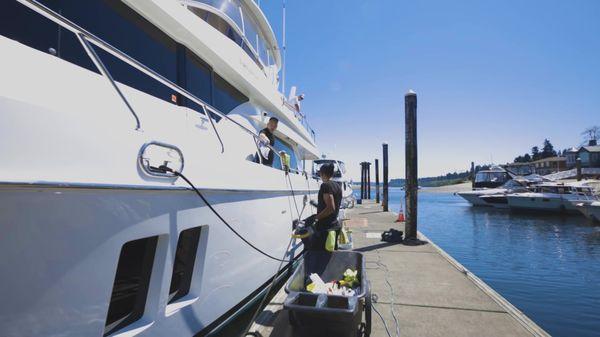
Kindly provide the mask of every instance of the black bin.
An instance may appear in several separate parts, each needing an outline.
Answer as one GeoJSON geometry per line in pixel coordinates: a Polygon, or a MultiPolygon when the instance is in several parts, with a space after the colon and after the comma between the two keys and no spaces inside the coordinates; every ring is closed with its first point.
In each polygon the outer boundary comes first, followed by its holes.
{"type": "Polygon", "coordinates": [[[364,266],[365,262],[362,253],[350,251],[318,252],[309,251],[304,255],[304,259],[292,275],[285,287],[288,294],[283,306],[288,312],[290,323],[294,328],[295,334],[301,336],[345,336],[354,337],[360,334],[366,336],[370,335],[371,319],[370,290],[364,266]],[[326,282],[336,279],[340,279],[346,269],[357,270],[360,280],[360,286],[356,288],[356,294],[350,297],[322,294],[314,294],[306,291],[306,284],[310,283],[309,274],[316,273],[326,282]],[[363,311],[365,312],[365,323],[362,323],[363,311]]]}

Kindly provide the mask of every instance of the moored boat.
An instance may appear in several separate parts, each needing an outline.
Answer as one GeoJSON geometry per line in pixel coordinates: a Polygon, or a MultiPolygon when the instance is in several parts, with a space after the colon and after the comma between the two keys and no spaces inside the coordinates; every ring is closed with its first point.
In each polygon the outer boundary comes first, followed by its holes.
{"type": "Polygon", "coordinates": [[[553,183],[545,183],[533,186],[529,192],[508,194],[506,197],[508,202],[508,206],[512,209],[544,211],[578,213],[575,204],[577,203],[597,200],[594,189],[584,183],[574,183],[568,184],[555,182],[553,183]]]}
{"type": "Polygon", "coordinates": [[[469,202],[474,206],[491,206],[499,208],[503,208],[507,205],[506,198],[507,194],[519,192],[523,192],[528,190],[528,185],[532,183],[524,178],[517,178],[506,181],[502,186],[495,188],[487,188],[477,189],[469,191],[459,192],[457,194],[469,202]]]}
{"type": "Polygon", "coordinates": [[[6,0],[0,6],[0,49],[3,60],[0,64],[0,151],[4,157],[0,172],[0,245],[2,285],[0,289],[0,336],[203,336],[221,328],[263,295],[265,287],[276,275],[285,275],[280,266],[289,267],[302,248],[294,242],[289,248],[292,221],[312,211],[307,203],[318,191],[318,182],[305,172],[302,161],[320,158],[312,130],[287,106],[285,95],[278,91],[281,56],[273,31],[257,4],[250,0],[197,1],[43,0],[6,0]],[[280,120],[274,138],[275,164],[268,166],[259,154],[258,134],[272,116],[280,120]]]}

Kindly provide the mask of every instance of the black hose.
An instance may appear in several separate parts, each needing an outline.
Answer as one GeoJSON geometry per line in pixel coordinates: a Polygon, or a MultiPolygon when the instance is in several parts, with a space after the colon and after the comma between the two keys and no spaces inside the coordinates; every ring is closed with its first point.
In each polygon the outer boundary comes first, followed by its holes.
{"type": "Polygon", "coordinates": [[[197,188],[193,184],[190,180],[189,180],[181,173],[164,166],[160,166],[159,169],[166,172],[170,172],[177,176],[182,178],[195,192],[203,201],[206,205],[223,223],[230,230],[239,238],[249,246],[258,252],[267,257],[276,261],[283,262],[291,262],[294,260],[286,260],[280,259],[269,254],[263,251],[250,242],[240,234],[219,214],[197,188]]]}
{"type": "Polygon", "coordinates": [[[286,172],[286,176],[288,180],[290,185],[290,189],[294,203],[296,211],[298,216],[298,220],[300,220],[303,212],[304,210],[304,208],[303,207],[302,212],[299,211],[296,199],[295,200],[295,195],[291,179],[289,173],[290,172],[286,172]]]}

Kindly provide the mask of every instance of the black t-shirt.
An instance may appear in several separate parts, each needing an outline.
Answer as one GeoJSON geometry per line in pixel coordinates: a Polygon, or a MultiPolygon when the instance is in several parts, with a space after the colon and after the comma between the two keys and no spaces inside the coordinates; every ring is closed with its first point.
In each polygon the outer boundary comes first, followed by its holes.
{"type": "MultiPolygon", "coordinates": [[[[260,133],[264,133],[267,137],[271,146],[274,146],[275,140],[274,136],[268,128],[264,128],[260,133]]],[[[265,165],[272,166],[273,164],[274,158],[274,154],[272,150],[270,150],[268,155],[268,159],[263,157],[263,164],[265,165]]]]}
{"type": "Polygon", "coordinates": [[[318,213],[319,213],[327,207],[324,201],[324,194],[333,194],[334,200],[335,212],[330,215],[326,218],[319,221],[318,224],[318,229],[326,230],[331,229],[336,229],[340,226],[337,222],[337,217],[339,212],[342,196],[342,191],[339,183],[330,180],[330,181],[322,183],[318,195],[318,205],[317,209],[318,213]]]}

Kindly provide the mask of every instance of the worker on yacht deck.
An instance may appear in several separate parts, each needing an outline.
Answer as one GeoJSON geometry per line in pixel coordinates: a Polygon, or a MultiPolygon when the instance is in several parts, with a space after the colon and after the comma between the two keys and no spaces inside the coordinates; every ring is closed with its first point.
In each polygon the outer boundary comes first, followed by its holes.
{"type": "Polygon", "coordinates": [[[294,96],[291,98],[290,103],[294,108],[295,112],[295,115],[297,119],[301,120],[305,117],[301,110],[301,106],[300,102],[304,99],[304,94],[299,94],[301,95],[294,96]]]}
{"type": "Polygon", "coordinates": [[[274,146],[275,142],[274,132],[277,128],[278,124],[278,119],[275,117],[271,117],[267,123],[267,127],[261,130],[259,134],[259,151],[262,158],[262,164],[273,167],[274,153],[268,145],[274,146]]]}
{"type": "Polygon", "coordinates": [[[335,249],[337,249],[337,239],[339,235],[341,227],[337,219],[339,213],[342,196],[342,192],[339,183],[331,180],[334,174],[334,167],[333,163],[325,163],[320,167],[319,172],[322,182],[318,195],[318,201],[317,212],[314,226],[315,230],[314,238],[311,239],[310,249],[315,250],[325,250],[328,233],[330,231],[335,231],[335,249]]]}

